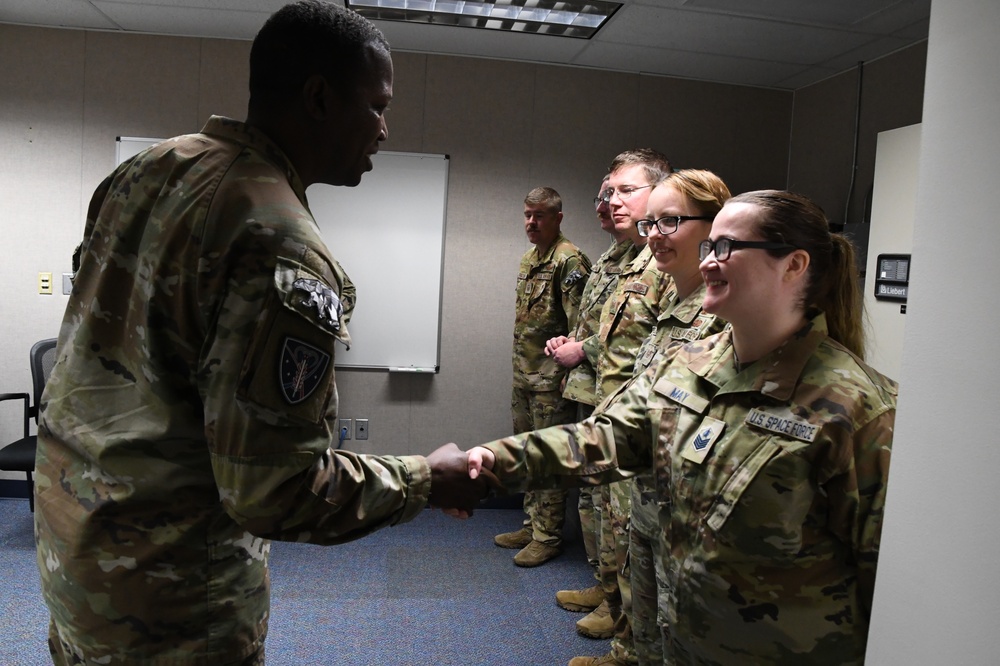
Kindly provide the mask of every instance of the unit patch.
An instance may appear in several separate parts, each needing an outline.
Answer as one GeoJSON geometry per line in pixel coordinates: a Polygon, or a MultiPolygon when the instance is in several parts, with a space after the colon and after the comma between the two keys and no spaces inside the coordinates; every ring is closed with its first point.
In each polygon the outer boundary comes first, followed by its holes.
{"type": "Polygon", "coordinates": [[[340,319],[343,313],[343,306],[339,297],[333,290],[321,281],[314,279],[298,278],[292,284],[293,288],[306,293],[300,302],[308,308],[315,307],[318,316],[322,322],[334,330],[340,330],[340,319]]]}
{"type": "Polygon", "coordinates": [[[282,395],[287,402],[293,405],[301,403],[311,396],[320,385],[331,359],[329,354],[298,339],[286,337],[280,354],[279,369],[280,386],[282,395]]]}
{"type": "Polygon", "coordinates": [[[784,435],[806,442],[813,442],[818,434],[819,426],[811,424],[805,421],[789,418],[784,415],[775,414],[756,409],[752,409],[748,414],[745,420],[746,424],[759,427],[772,432],[784,435]]]}
{"type": "Polygon", "coordinates": [[[585,276],[578,270],[575,269],[567,275],[563,282],[564,286],[569,287],[571,286],[585,276]]]}

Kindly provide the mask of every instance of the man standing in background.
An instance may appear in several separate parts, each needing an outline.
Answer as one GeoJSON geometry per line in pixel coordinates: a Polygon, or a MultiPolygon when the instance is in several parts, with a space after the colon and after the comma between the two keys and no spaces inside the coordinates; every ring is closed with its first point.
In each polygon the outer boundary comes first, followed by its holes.
{"type": "MultiPolygon", "coordinates": [[[[518,273],[512,361],[513,365],[512,415],[514,434],[576,421],[576,406],[561,395],[561,385],[567,371],[546,354],[545,345],[550,338],[567,335],[570,325],[576,318],[590,266],[590,260],[560,232],[563,217],[561,197],[553,188],[539,187],[530,191],[524,201],[524,222],[526,235],[534,247],[523,255],[518,273]]],[[[495,543],[500,547],[521,549],[513,559],[518,566],[531,567],[543,564],[561,552],[567,493],[563,490],[527,491],[523,504],[526,515],[522,529],[495,536],[495,543]]]]}

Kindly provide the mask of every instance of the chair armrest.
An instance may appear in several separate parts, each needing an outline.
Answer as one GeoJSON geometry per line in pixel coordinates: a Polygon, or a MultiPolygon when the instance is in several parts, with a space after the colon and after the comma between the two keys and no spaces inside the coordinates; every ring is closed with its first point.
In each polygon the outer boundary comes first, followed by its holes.
{"type": "Polygon", "coordinates": [[[29,433],[30,395],[27,393],[4,393],[0,395],[0,401],[3,401],[15,399],[23,399],[24,404],[24,408],[23,412],[24,416],[23,420],[24,430],[24,437],[28,437],[29,433]]]}

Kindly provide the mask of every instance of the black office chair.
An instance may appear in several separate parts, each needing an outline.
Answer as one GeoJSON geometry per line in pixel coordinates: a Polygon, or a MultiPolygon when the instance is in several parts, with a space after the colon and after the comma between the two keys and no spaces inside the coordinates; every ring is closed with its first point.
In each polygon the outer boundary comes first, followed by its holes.
{"type": "Polygon", "coordinates": [[[16,441],[0,449],[0,470],[9,471],[23,471],[27,474],[29,509],[34,512],[33,483],[32,473],[34,472],[37,437],[29,434],[29,421],[33,416],[37,425],[41,395],[55,362],[56,354],[56,339],[47,339],[38,342],[32,346],[29,356],[33,387],[33,402],[28,393],[10,393],[0,394],[0,401],[19,399],[24,401],[23,420],[23,437],[16,441]]]}

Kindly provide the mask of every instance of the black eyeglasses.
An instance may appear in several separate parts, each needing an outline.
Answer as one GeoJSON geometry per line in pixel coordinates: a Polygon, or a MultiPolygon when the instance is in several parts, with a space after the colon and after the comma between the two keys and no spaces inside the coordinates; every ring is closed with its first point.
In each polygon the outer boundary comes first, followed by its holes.
{"type": "Polygon", "coordinates": [[[636,224],[639,236],[644,237],[648,237],[651,230],[655,226],[660,234],[667,235],[674,233],[681,222],[691,220],[698,220],[713,221],[715,216],[686,216],[676,215],[674,216],[666,216],[655,220],[651,219],[642,219],[637,221],[636,224]]]}
{"type": "Polygon", "coordinates": [[[699,246],[699,260],[704,261],[713,251],[717,261],[724,261],[728,260],[733,250],[746,248],[779,250],[783,249],[792,250],[797,249],[793,246],[785,243],[765,241],[741,241],[723,237],[714,241],[709,240],[702,241],[699,246]]]}
{"type": "Polygon", "coordinates": [[[629,199],[634,192],[651,187],[651,185],[638,186],[626,185],[616,187],[611,187],[603,191],[599,198],[609,202],[613,196],[617,193],[619,197],[622,201],[629,199]]]}
{"type": "Polygon", "coordinates": [[[594,202],[595,209],[599,208],[602,204],[607,205],[610,201],[610,195],[607,194],[607,191],[603,191],[599,196],[594,198],[593,202],[594,202]]]}

